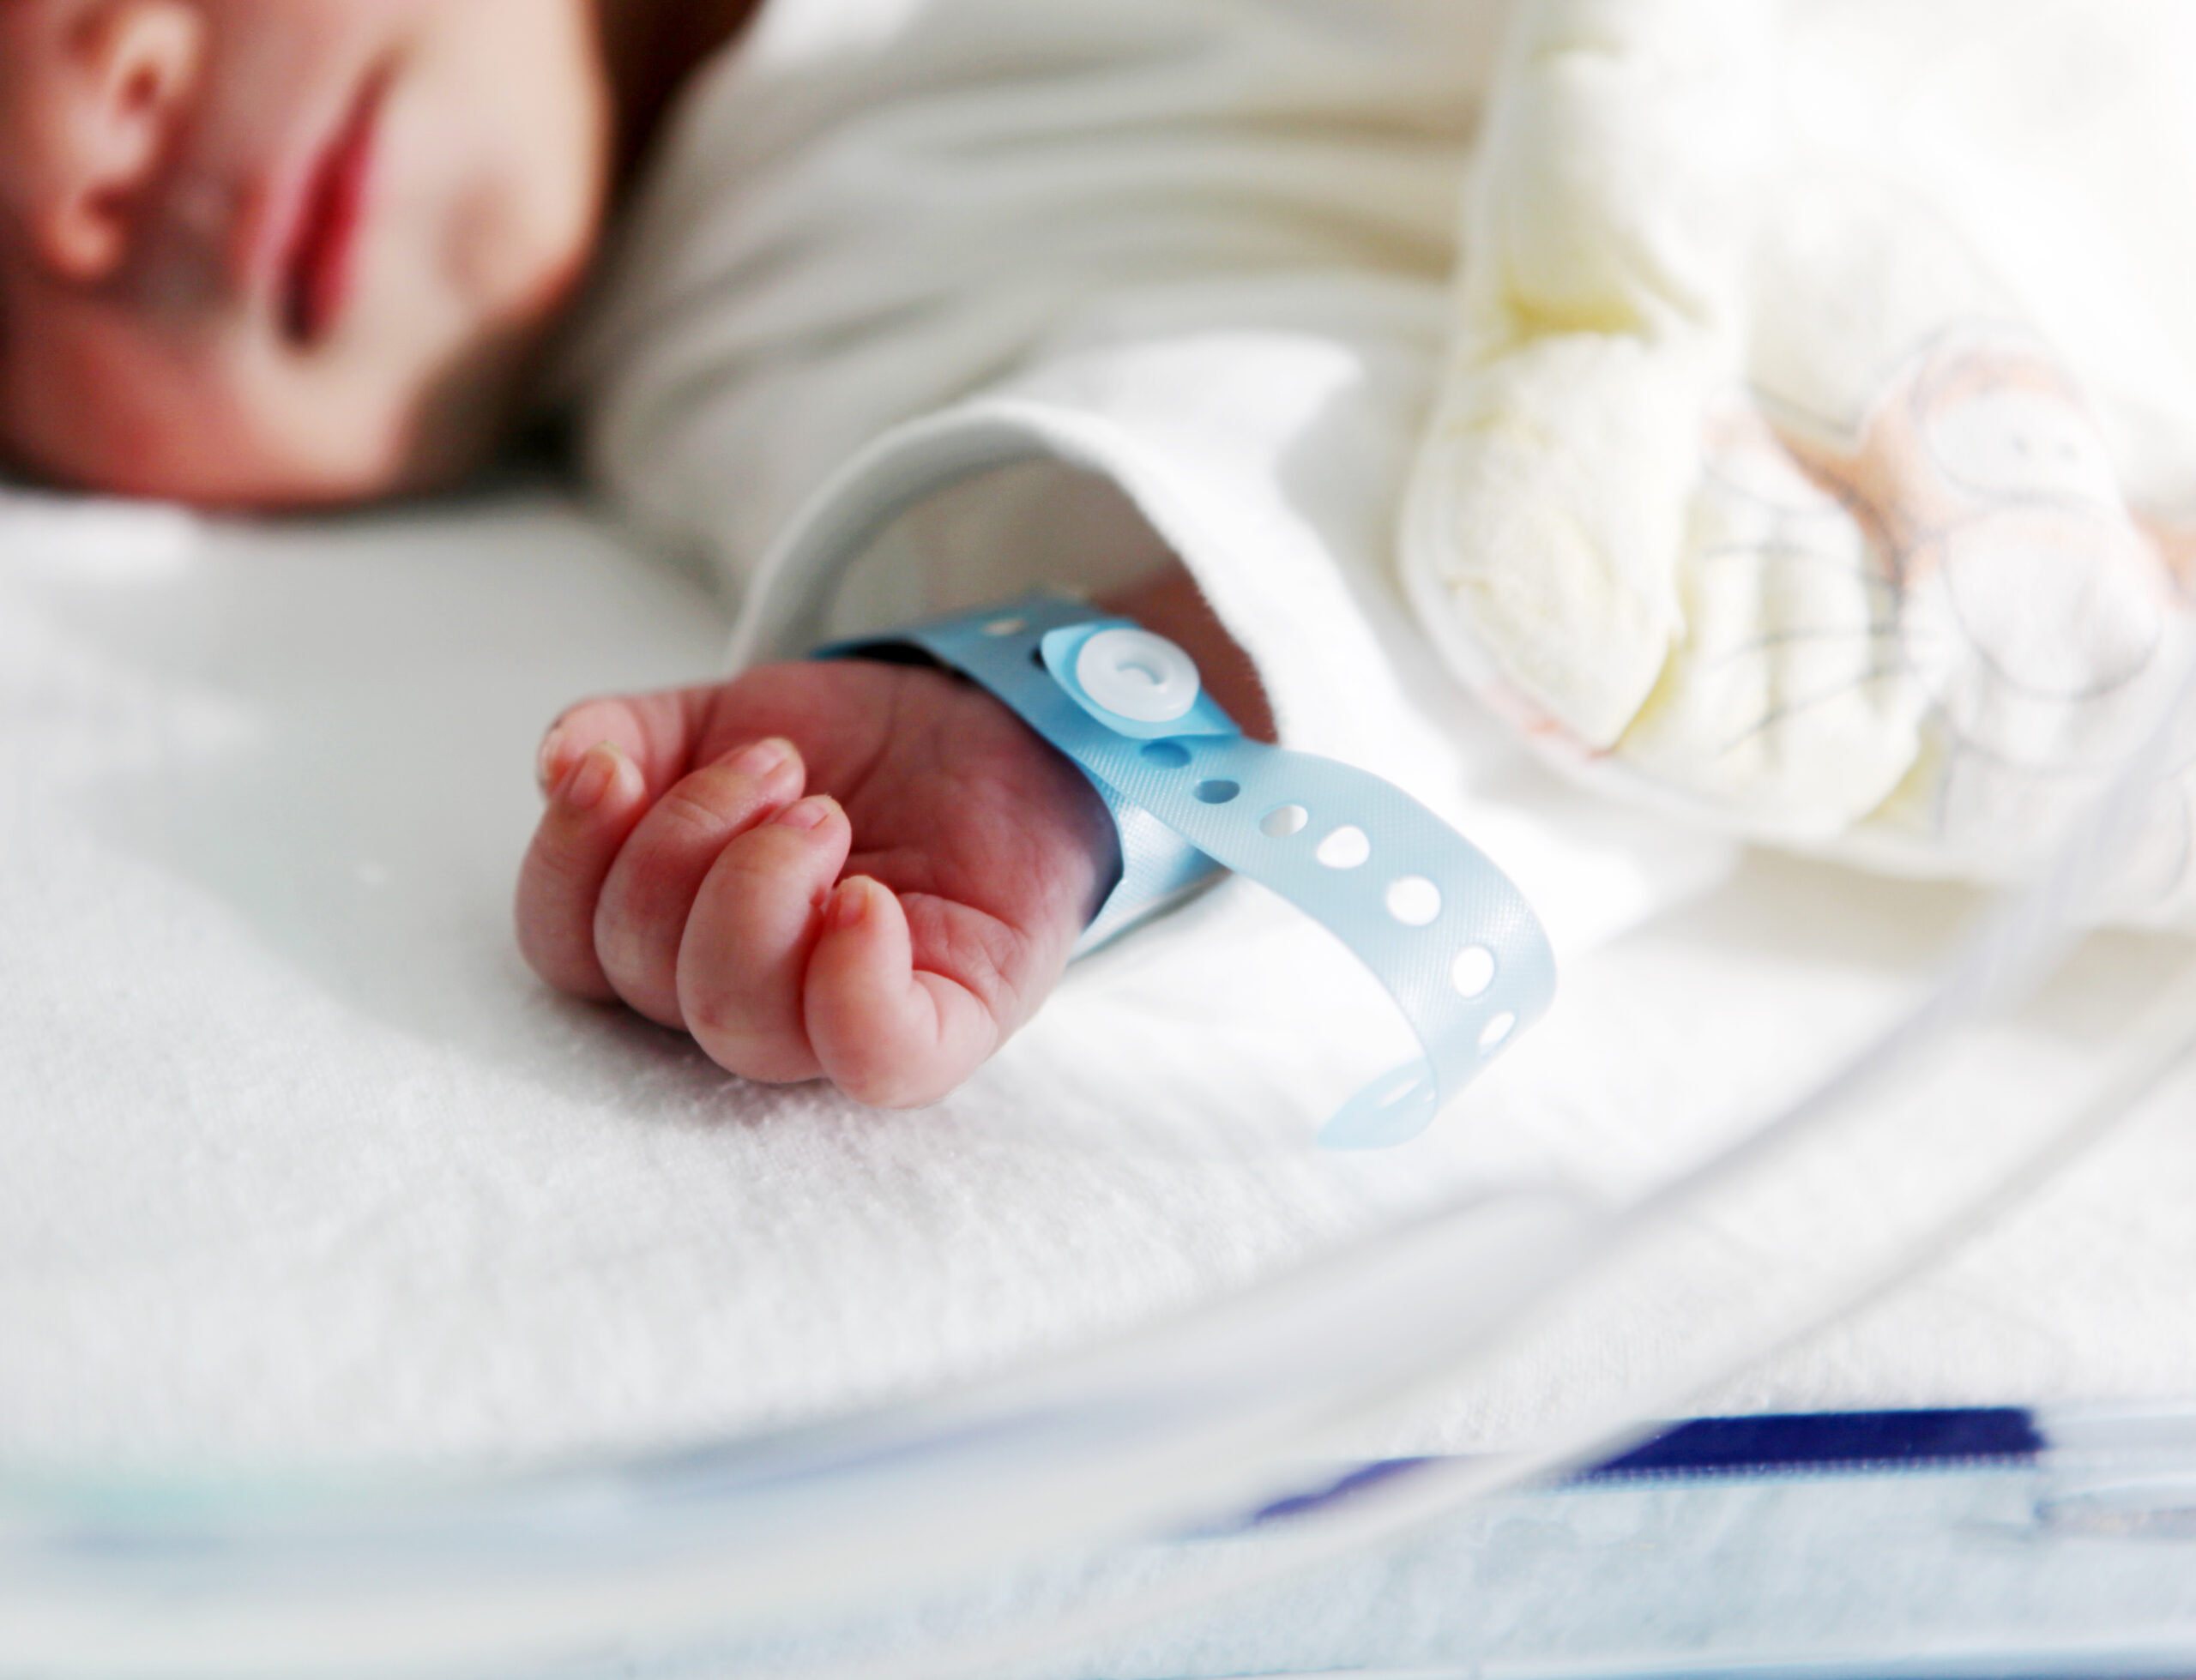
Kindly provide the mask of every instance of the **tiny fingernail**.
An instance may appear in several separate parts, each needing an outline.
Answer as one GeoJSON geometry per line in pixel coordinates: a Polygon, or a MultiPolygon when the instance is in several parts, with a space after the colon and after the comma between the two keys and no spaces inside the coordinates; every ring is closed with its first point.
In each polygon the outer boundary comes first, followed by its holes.
{"type": "Polygon", "coordinates": [[[569,810],[583,813],[599,804],[615,781],[624,757],[614,744],[605,740],[588,750],[570,773],[558,796],[558,802],[569,810]]]}
{"type": "Polygon", "coordinates": [[[771,819],[775,824],[799,830],[812,830],[823,824],[830,815],[834,803],[828,795],[810,795],[782,809],[771,819]]]}
{"type": "Polygon", "coordinates": [[[557,751],[561,738],[561,719],[558,723],[552,724],[543,738],[537,752],[536,770],[537,785],[545,798],[553,791],[556,780],[557,751]]]}
{"type": "Polygon", "coordinates": [[[758,777],[768,774],[785,762],[792,755],[791,744],[780,738],[770,738],[752,744],[742,749],[729,759],[729,768],[744,774],[758,777]]]}
{"type": "Polygon", "coordinates": [[[861,922],[868,908],[868,882],[861,877],[855,877],[842,882],[832,898],[826,917],[828,930],[841,931],[853,928],[861,922]]]}

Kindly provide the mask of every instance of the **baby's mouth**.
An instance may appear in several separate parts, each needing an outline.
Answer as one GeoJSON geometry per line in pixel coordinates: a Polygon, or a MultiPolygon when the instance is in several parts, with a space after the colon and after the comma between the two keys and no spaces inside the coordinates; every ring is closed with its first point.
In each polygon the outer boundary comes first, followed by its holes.
{"type": "Polygon", "coordinates": [[[312,174],[283,267],[283,330],[292,341],[308,347],[322,341],[338,322],[353,287],[359,238],[365,220],[377,122],[388,77],[380,74],[368,78],[350,114],[319,160],[312,174]]]}

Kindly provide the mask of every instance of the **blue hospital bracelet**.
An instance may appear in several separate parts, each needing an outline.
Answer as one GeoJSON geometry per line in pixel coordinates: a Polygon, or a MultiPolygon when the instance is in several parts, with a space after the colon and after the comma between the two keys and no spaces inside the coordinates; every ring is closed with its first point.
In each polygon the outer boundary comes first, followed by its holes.
{"type": "Polygon", "coordinates": [[[1555,985],[1553,956],[1536,916],[1508,877],[1450,826],[1391,783],[1336,761],[1248,740],[1204,691],[1193,663],[1174,643],[1071,599],[1041,594],[819,649],[818,657],[848,657],[910,645],[991,692],[1082,770],[1103,798],[1119,828],[1124,874],[1077,948],[1083,952],[1194,890],[1223,867],[1264,883],[1327,927],[1367,966],[1400,1007],[1426,1054],[1364,1087],[1324,1125],[1319,1141],[1328,1147],[1380,1147],[1415,1137],[1488,1061],[1548,1007],[1555,985]]]}

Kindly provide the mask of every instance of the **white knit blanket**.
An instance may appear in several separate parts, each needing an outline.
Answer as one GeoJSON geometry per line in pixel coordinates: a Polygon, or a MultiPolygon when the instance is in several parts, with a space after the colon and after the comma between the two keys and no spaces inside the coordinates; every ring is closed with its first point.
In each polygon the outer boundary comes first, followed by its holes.
{"type": "MultiPolygon", "coordinates": [[[[1657,1183],[1825,1065],[1904,997],[1970,906],[1963,893],[1762,858],[1744,863],[1572,793],[1481,723],[1477,833],[1550,906],[1602,904],[1599,927],[1573,914],[1563,1006],[1421,1143],[1385,1155],[1324,1156],[1310,1146],[1318,1120],[1378,1055],[1384,1006],[1284,912],[1239,906],[1210,931],[1080,971],[1031,1028],[962,1093],[917,1114],[865,1113],[815,1087],[766,1091],[723,1077],[675,1035],[544,992],[518,962],[506,930],[512,870],[535,811],[530,755],[542,722],[580,691],[705,676],[720,659],[724,624],[710,602],[542,492],[316,525],[205,524],[162,509],[0,499],[0,1464],[46,1466],[528,1455],[685,1440],[920,1392],[1216,1297],[1437,1197],[1549,1170],[1617,1198],[1657,1183]]],[[[2196,1279],[2196,1148],[2186,1083],[2025,1213],[1847,1328],[1745,1374],[1702,1406],[2111,1398],[2196,1393],[2196,1344],[2180,1331],[2196,1279]]],[[[2116,935],[2091,950],[2028,1053],[2054,1067],[2089,1054],[2166,948],[2116,935]]],[[[1529,1424],[1481,1396],[1454,1395],[1389,1444],[1468,1448],[1529,1424]]]]}
{"type": "MultiPolygon", "coordinates": [[[[1455,352],[1412,491],[1405,569],[1423,621],[1460,672],[1561,763],[1595,784],[1704,816],[1727,829],[1915,872],[2007,880],[2033,870],[2074,810],[2124,762],[2196,650],[2196,312],[2187,280],[2196,245],[2196,30],[2172,3],[1879,4],[1869,0],[1549,0],[1518,9],[1473,184],[1455,352]]],[[[2150,810],[2143,851],[2091,908],[2102,917],[2188,924],[2196,919],[2196,755],[2185,754],[2150,810]]]]}

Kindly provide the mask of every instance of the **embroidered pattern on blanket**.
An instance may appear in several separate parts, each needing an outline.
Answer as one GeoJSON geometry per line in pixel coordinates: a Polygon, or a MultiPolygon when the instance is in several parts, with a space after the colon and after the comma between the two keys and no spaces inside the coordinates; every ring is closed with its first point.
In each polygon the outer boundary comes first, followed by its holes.
{"type": "MultiPolygon", "coordinates": [[[[1804,781],[1815,754],[1879,750],[1879,775],[1897,777],[1851,831],[1883,863],[1956,856],[1987,875],[2011,874],[2135,751],[2185,670],[2192,645],[2185,546],[2123,503],[2101,429],[2083,395],[2046,347],[2022,328],[1965,322],[1931,340],[1896,369],[1855,431],[1844,432],[1752,392],[1713,401],[1705,418],[1694,518],[1697,570],[1686,599],[1687,624],[1660,683],[1615,750],[1666,786],[1734,802],[1780,775],[1804,781]]],[[[2136,903],[2169,893],[2187,867],[2187,804],[2161,803],[2136,903]]]]}
{"type": "MultiPolygon", "coordinates": [[[[1549,757],[1584,781],[1748,836],[1895,871],[2011,882],[2038,869],[2072,821],[2130,762],[2196,658],[2196,533],[2177,518],[2196,507],[2196,383],[2184,371],[2177,280],[2145,270],[2143,232],[2101,212],[2167,117],[2171,75],[2145,64],[2196,56],[2162,13],[2103,23],[2037,0],[2001,36],[1840,0],[1789,9],[1658,0],[1619,9],[1549,0],[1519,11],[1469,199],[1452,352],[1404,509],[1403,583],[1451,670],[1549,757]],[[2070,40],[2108,58],[2129,105],[2058,115],[2090,172],[2062,179],[2018,151],[2018,89],[2048,78],[2070,40]]],[[[2092,912],[2102,919],[2196,924],[2196,741],[2151,794],[2136,848],[2092,912]]],[[[2159,227],[2196,227],[2196,170],[2158,160],[2159,227]]]]}

